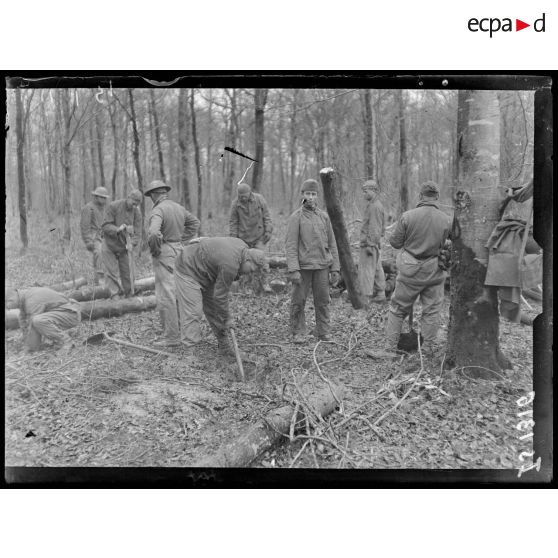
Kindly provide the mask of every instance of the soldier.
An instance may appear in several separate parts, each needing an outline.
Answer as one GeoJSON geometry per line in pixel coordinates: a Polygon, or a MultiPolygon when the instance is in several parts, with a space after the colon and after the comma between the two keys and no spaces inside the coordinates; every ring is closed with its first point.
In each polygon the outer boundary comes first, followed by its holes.
{"type": "Polygon", "coordinates": [[[104,273],[102,263],[102,226],[104,218],[104,213],[109,195],[107,189],[100,186],[92,192],[93,199],[82,208],[80,224],[82,238],[87,250],[92,253],[92,263],[95,274],[95,285],[100,284],[104,277],[104,273]]]}
{"type": "MultiPolygon", "coordinates": [[[[271,238],[273,227],[269,210],[266,201],[262,195],[252,192],[251,187],[245,183],[240,183],[237,188],[237,197],[232,204],[229,223],[231,237],[241,238],[249,247],[264,250],[266,245],[271,238]]],[[[260,289],[267,293],[272,292],[267,279],[267,275],[258,274],[258,281],[260,289]]]]}
{"type": "Polygon", "coordinates": [[[180,312],[182,344],[189,350],[201,341],[201,318],[204,313],[217,339],[219,354],[233,354],[227,335],[231,325],[228,296],[231,285],[241,274],[249,274],[267,266],[265,256],[261,250],[248,248],[247,244],[240,239],[227,237],[193,239],[176,258],[175,267],[176,289],[180,312]]]}
{"type": "Polygon", "coordinates": [[[379,194],[379,186],[375,180],[367,180],[362,187],[364,197],[367,203],[363,216],[360,237],[359,277],[362,295],[367,297],[369,303],[382,303],[386,301],[385,290],[385,278],[381,260],[381,240],[385,231],[385,214],[383,206],[378,198],[379,194]]]}
{"type": "Polygon", "coordinates": [[[76,301],[67,297],[63,294],[46,287],[34,287],[26,289],[6,289],[6,302],[8,307],[18,308],[20,312],[19,317],[20,327],[25,338],[26,350],[30,352],[35,351],[41,348],[42,337],[52,340],[57,348],[68,347],[70,340],[69,335],[63,331],[78,326],[81,318],[80,304],[76,301]]]}
{"type": "Polygon", "coordinates": [[[329,279],[333,285],[338,284],[340,268],[336,244],[328,214],[317,207],[318,184],[316,180],[310,179],[304,182],[301,189],[303,200],[302,206],[289,217],[286,241],[286,255],[289,280],[293,283],[290,317],[291,332],[295,343],[304,343],[306,327],[304,309],[309,290],[313,293],[316,321],[316,335],[321,340],[330,340],[329,307],[329,279]]]}
{"type": "Polygon", "coordinates": [[[159,314],[161,319],[162,333],[154,342],[154,346],[165,347],[174,347],[180,345],[180,339],[175,282],[173,275],[175,260],[184,243],[195,237],[199,229],[200,221],[181,205],[169,199],[167,195],[171,188],[160,180],[152,181],[144,195],[151,198],[153,205],[149,220],[148,233],[148,243],[152,256],[155,279],[155,289],[159,314]]]}
{"type": "Polygon", "coordinates": [[[106,275],[106,287],[111,291],[111,298],[118,299],[122,294],[128,298],[131,294],[131,283],[129,257],[126,247],[126,235],[131,235],[134,248],[139,243],[141,236],[141,214],[138,208],[143,198],[142,193],[137,189],[131,191],[125,199],[117,200],[110,203],[107,208],[102,228],[103,234],[102,256],[106,275]]]}
{"type": "Polygon", "coordinates": [[[395,357],[403,322],[419,295],[422,304],[421,333],[424,339],[422,350],[425,355],[430,356],[434,353],[439,324],[439,319],[443,301],[446,272],[439,266],[439,254],[449,236],[451,224],[449,217],[440,210],[438,205],[439,189],[434,182],[428,181],[421,185],[418,207],[402,214],[389,240],[390,244],[397,249],[403,248],[397,256],[397,267],[398,271],[395,288],[391,301],[387,323],[384,349],[379,351],[365,351],[372,358],[388,358],[395,357]]]}

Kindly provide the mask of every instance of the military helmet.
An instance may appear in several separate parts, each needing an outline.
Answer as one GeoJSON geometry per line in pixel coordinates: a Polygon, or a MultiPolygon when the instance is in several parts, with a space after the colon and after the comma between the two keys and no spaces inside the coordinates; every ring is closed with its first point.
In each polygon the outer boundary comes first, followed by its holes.
{"type": "Polygon", "coordinates": [[[105,198],[109,198],[109,194],[107,189],[103,187],[99,187],[92,191],[92,195],[99,197],[105,198]]]}
{"type": "Polygon", "coordinates": [[[152,181],[144,192],[144,195],[147,196],[156,191],[163,190],[167,192],[171,190],[171,187],[166,184],[161,180],[156,180],[152,181]]]}

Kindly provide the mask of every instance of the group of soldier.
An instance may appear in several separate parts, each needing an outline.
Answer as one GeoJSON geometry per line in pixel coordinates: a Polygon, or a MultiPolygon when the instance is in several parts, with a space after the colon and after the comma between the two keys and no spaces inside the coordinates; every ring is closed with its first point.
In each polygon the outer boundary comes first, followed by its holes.
{"type": "MultiPolygon", "coordinates": [[[[133,190],[123,199],[110,202],[107,190],[101,187],[92,192],[92,201],[84,207],[81,216],[81,232],[86,249],[91,253],[96,282],[106,287],[113,299],[132,296],[134,279],[130,272],[134,248],[141,240],[142,226],[139,208],[144,195],[153,202],[147,227],[147,244],[151,253],[155,280],[155,290],[161,329],[153,344],[158,347],[180,347],[190,353],[202,340],[202,322],[204,314],[217,340],[219,354],[232,354],[228,333],[233,324],[228,300],[232,283],[242,275],[258,277],[264,291],[270,290],[267,281],[268,264],[265,251],[273,233],[272,219],[265,199],[244,182],[239,183],[230,214],[229,236],[198,237],[200,221],[182,206],[167,197],[171,188],[161,180],[154,180],[145,191],[133,190]]],[[[383,345],[366,352],[373,358],[395,357],[403,322],[419,296],[422,304],[421,327],[424,354],[435,351],[446,274],[440,262],[440,254],[450,232],[450,220],[438,207],[439,188],[431,181],[421,185],[419,202],[416,208],[402,214],[388,240],[395,249],[400,249],[397,259],[398,276],[391,299],[383,345]]],[[[330,288],[340,282],[340,266],[336,242],[328,214],[318,207],[319,186],[315,179],[307,179],[301,186],[301,204],[288,219],[285,246],[288,279],[292,284],[290,312],[290,331],[293,343],[304,344],[309,340],[305,319],[305,303],[311,291],[315,310],[315,337],[323,341],[331,341],[330,288]]],[[[6,293],[7,303],[19,308],[29,350],[39,349],[43,337],[63,346],[69,342],[66,330],[79,324],[81,306],[64,295],[42,287],[10,291],[6,293]]],[[[359,283],[368,305],[386,303],[385,280],[381,260],[381,243],[386,231],[386,214],[380,199],[380,188],[375,180],[367,180],[362,187],[365,204],[360,236],[359,283]]]]}

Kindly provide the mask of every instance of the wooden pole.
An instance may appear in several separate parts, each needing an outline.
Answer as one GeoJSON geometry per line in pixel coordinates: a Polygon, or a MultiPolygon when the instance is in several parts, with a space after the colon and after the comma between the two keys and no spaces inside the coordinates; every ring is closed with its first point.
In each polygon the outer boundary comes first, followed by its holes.
{"type": "Polygon", "coordinates": [[[331,168],[325,168],[320,171],[320,177],[324,192],[324,197],[328,214],[330,218],[338,250],[342,274],[349,296],[352,306],[356,309],[364,308],[364,303],[360,291],[358,280],[358,274],[352,257],[349,240],[338,192],[335,183],[335,171],[331,168]]]}

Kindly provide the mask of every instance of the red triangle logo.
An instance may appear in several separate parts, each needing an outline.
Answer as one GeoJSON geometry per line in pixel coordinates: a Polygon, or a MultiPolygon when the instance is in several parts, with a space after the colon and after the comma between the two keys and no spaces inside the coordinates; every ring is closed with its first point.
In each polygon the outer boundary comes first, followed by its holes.
{"type": "Polygon", "coordinates": [[[526,28],[530,26],[531,25],[522,21],[523,20],[516,19],[516,31],[519,31],[526,28]]]}

